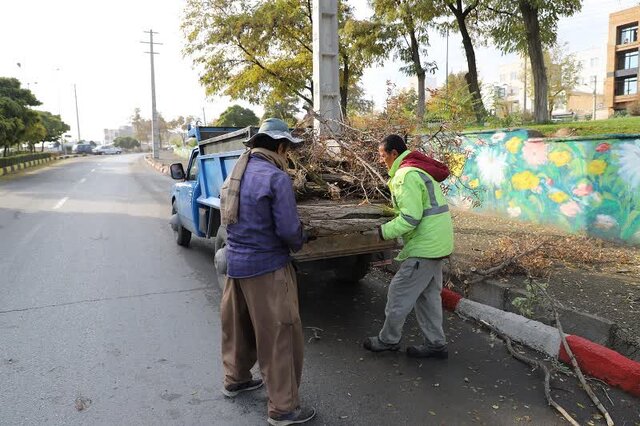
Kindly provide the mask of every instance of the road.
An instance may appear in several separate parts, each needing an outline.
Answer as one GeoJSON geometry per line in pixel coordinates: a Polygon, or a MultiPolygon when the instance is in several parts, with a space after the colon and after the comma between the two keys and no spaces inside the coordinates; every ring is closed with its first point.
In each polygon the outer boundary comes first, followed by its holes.
{"type": "MultiPolygon", "coordinates": [[[[219,392],[221,381],[219,310],[220,290],[213,284],[212,243],[194,238],[188,250],[176,245],[168,225],[170,180],[147,166],[140,155],[77,158],[42,169],[0,179],[0,424],[5,425],[250,425],[265,424],[266,396],[263,390],[228,401],[219,392]]],[[[387,276],[376,272],[358,284],[341,286],[319,271],[300,276],[302,317],[305,328],[307,343],[302,390],[303,402],[318,408],[318,425],[519,424],[566,424],[545,404],[541,374],[511,358],[502,343],[474,325],[448,313],[446,322],[451,354],[449,361],[407,359],[403,353],[369,354],[360,348],[363,337],[376,334],[383,316],[387,276]]],[[[562,376],[554,381],[554,396],[585,424],[596,412],[571,378],[562,376]]],[[[630,424],[640,422],[640,401],[620,392],[608,389],[613,417],[630,424]]],[[[406,326],[407,343],[419,337],[414,318],[406,326]]]]}

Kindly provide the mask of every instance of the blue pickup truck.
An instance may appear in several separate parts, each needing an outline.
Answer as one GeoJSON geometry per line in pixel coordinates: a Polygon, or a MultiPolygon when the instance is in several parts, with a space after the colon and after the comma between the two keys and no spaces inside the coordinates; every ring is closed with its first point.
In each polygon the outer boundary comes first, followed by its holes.
{"type": "MultiPolygon", "coordinates": [[[[213,258],[226,244],[226,231],[220,220],[220,191],[222,184],[240,156],[247,149],[246,142],[258,131],[257,127],[236,128],[224,127],[205,127],[197,126],[189,129],[189,136],[197,140],[198,146],[191,151],[186,173],[181,163],[172,164],[170,168],[172,178],[178,181],[173,187],[171,194],[172,216],[170,221],[177,244],[187,248],[193,235],[202,238],[215,238],[213,258]]],[[[397,246],[395,241],[381,241],[375,230],[353,232],[347,226],[342,232],[321,236],[305,245],[302,250],[293,255],[295,263],[310,262],[324,271],[330,270],[334,271],[338,280],[346,282],[357,282],[367,273],[372,259],[378,260],[382,258],[382,254],[397,246]]],[[[345,210],[344,205],[329,201],[316,201],[299,204],[299,211],[304,223],[310,223],[309,215],[329,217],[339,217],[345,210]]],[[[382,210],[382,206],[374,206],[358,208],[365,214],[372,214],[382,210]]],[[[218,280],[222,279],[219,272],[218,280]]]]}

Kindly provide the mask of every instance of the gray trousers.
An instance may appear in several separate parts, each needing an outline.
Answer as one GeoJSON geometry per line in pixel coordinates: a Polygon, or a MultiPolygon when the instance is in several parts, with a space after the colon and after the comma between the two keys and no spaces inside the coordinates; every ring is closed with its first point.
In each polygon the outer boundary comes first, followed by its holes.
{"type": "Polygon", "coordinates": [[[431,349],[437,349],[447,344],[443,329],[443,318],[441,298],[442,284],[442,260],[434,260],[423,258],[408,258],[402,264],[390,283],[385,311],[386,318],[382,329],[379,334],[379,338],[383,343],[394,344],[400,342],[402,335],[402,329],[410,310],[415,309],[417,320],[425,339],[425,345],[431,349]]]}

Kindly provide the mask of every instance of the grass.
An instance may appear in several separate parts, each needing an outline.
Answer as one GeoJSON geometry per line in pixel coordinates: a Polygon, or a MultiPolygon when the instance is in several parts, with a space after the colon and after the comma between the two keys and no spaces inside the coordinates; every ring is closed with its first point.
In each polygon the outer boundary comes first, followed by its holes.
{"type": "MultiPolygon", "coordinates": [[[[613,118],[604,120],[567,122],[547,124],[535,124],[514,126],[514,128],[521,128],[538,131],[547,137],[552,137],[560,129],[572,129],[572,136],[586,136],[610,134],[640,134],[640,117],[625,117],[623,118],[613,118]]],[[[465,129],[465,131],[490,130],[488,127],[473,127],[465,129]]]]}

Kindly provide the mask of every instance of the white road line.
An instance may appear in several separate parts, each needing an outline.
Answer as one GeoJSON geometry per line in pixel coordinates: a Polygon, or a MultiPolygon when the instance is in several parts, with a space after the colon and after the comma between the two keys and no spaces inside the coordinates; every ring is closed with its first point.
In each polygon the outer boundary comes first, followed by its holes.
{"type": "Polygon", "coordinates": [[[63,197],[53,208],[54,210],[57,209],[61,208],[68,199],[68,197],[63,197]]]}
{"type": "Polygon", "coordinates": [[[83,183],[86,182],[86,178],[82,178],[79,182],[79,183],[83,183]]]}
{"type": "Polygon", "coordinates": [[[96,169],[95,168],[91,170],[91,172],[95,172],[96,169]]]}

